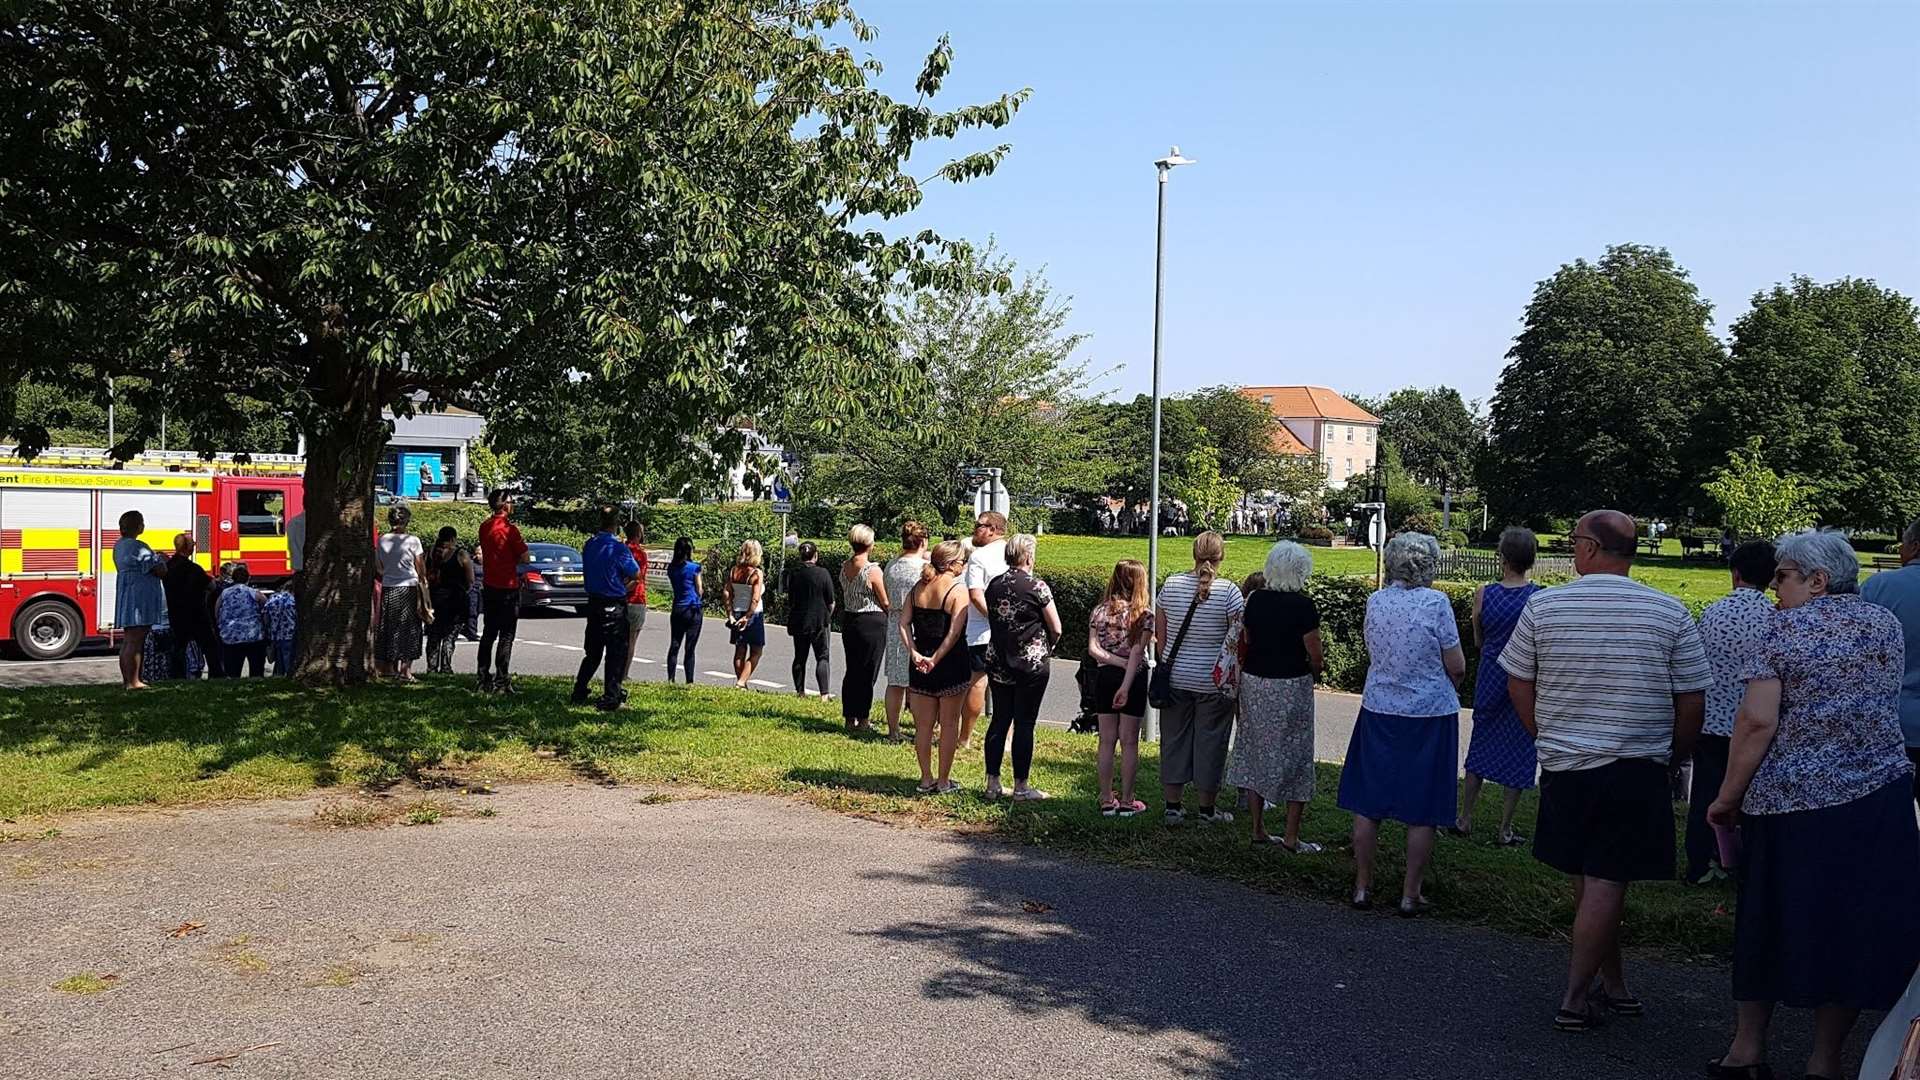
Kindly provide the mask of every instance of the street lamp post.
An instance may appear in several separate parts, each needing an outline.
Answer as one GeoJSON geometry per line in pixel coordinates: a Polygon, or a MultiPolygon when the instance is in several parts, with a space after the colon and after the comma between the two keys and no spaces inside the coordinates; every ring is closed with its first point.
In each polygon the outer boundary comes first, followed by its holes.
{"type": "MultiPolygon", "coordinates": [[[[1161,411],[1161,356],[1166,193],[1169,174],[1174,167],[1195,163],[1180,154],[1178,146],[1173,146],[1167,156],[1155,161],[1157,173],[1156,259],[1152,367],[1152,417],[1148,569],[1150,595],[1156,611],[1159,588],[1158,551],[1160,531],[1161,411]]],[[[1156,740],[1159,734],[1157,711],[1149,708],[1147,739],[1156,740]]],[[[1151,648],[1148,657],[1154,658],[1151,648]]]]}

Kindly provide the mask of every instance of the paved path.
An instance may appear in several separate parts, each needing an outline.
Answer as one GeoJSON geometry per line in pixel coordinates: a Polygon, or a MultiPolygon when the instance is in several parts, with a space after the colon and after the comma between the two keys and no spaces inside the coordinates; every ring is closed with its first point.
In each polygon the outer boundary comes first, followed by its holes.
{"type": "MultiPolygon", "coordinates": [[[[0,893],[6,961],[0,968],[0,1077],[127,1078],[212,1075],[194,1062],[244,1051],[221,1076],[297,1078],[479,1077],[850,1078],[960,1077],[1619,1078],[1691,1077],[1720,1044],[1728,1017],[1724,971],[1632,962],[1650,1016],[1576,1038],[1548,1028],[1565,948],[1456,924],[1406,921],[1189,877],[1058,859],[1033,849],[847,817],[777,800],[737,796],[644,802],[641,790],[575,784],[516,787],[488,799],[497,817],[451,817],[431,826],[319,832],[312,823],[318,799],[89,816],[66,823],[60,839],[0,844],[0,893]],[[117,976],[109,992],[81,997],[49,988],[81,970],[117,976]],[[190,921],[205,926],[177,939],[168,931],[190,921]]],[[[1805,1052],[1804,1020],[1784,1017],[1775,1061],[1805,1052]]]]}
{"type": "MultiPolygon", "coordinates": [[[[584,621],[569,612],[530,612],[520,620],[514,655],[515,670],[519,673],[572,676],[581,660],[584,621]]],[[[69,660],[39,663],[0,658],[0,687],[115,681],[118,677],[114,658],[97,648],[69,660]]],[[[1361,700],[1357,695],[1322,690],[1316,697],[1317,755],[1321,761],[1343,761],[1361,700]]],[[[1064,728],[1078,714],[1077,661],[1055,661],[1041,717],[1042,723],[1064,728]]],[[[695,681],[710,685],[730,685],[734,680],[726,629],[718,620],[708,620],[703,630],[695,681]]],[[[768,644],[751,686],[761,691],[791,693],[792,640],[778,627],[769,627],[768,644]]],[[[666,613],[655,611],[650,614],[630,675],[636,680],[665,681],[664,659],[670,640],[666,613]]],[[[456,647],[455,669],[471,671],[477,655],[475,645],[464,641],[456,647]]],[[[845,655],[836,639],[833,648],[832,691],[838,693],[845,655]]],[[[1471,710],[1463,710],[1458,752],[1463,762],[1471,730],[1471,710]]],[[[876,693],[876,717],[881,697],[876,693]]]]}

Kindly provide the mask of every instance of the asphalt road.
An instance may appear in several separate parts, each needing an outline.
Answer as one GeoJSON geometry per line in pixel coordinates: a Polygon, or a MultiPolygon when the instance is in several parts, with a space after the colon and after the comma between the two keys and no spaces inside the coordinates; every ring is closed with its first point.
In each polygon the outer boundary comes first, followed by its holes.
{"type": "MultiPolygon", "coordinates": [[[[530,611],[520,619],[514,655],[516,673],[561,676],[575,675],[583,653],[584,620],[570,612],[530,611]]],[[[97,648],[67,660],[47,662],[0,659],[0,687],[114,682],[118,677],[114,657],[97,648]]],[[[1316,753],[1321,761],[1343,761],[1361,701],[1357,695],[1322,690],[1316,697],[1316,753]]],[[[724,624],[714,618],[705,622],[697,656],[696,681],[707,685],[732,685],[732,651],[724,624]]],[[[770,693],[793,693],[791,676],[792,642],[781,627],[769,625],[767,648],[749,686],[770,693]]],[[[1078,714],[1077,661],[1055,661],[1040,722],[1064,728],[1078,714]]],[[[664,661],[670,637],[666,612],[651,611],[629,678],[662,682],[666,678],[664,661]]],[[[477,657],[476,645],[463,641],[456,646],[455,670],[472,671],[477,657]]],[[[838,695],[845,655],[837,639],[832,650],[833,671],[830,689],[838,695]]],[[[1462,710],[1459,752],[1463,762],[1471,731],[1471,710],[1462,710]]],[[[884,675],[876,686],[875,717],[879,717],[884,675]]],[[[811,662],[806,673],[811,687],[811,662]]]]}
{"type": "MultiPolygon", "coordinates": [[[[1655,1080],[1695,1076],[1724,1045],[1730,1015],[1725,970],[1630,960],[1630,975],[1649,1015],[1574,1037],[1550,1030],[1566,947],[1454,923],[1404,920],[1188,876],[1057,858],[1034,848],[875,822],[761,797],[660,796],[585,783],[532,785],[452,800],[494,816],[450,816],[431,826],[319,831],[316,799],[90,815],[62,822],[61,837],[1,844],[0,1077],[62,1078],[207,1076],[374,1079],[427,1077],[880,1078],[926,1077],[1327,1078],[1655,1080]],[[52,989],[80,972],[113,977],[89,997],[52,989]]],[[[1793,1075],[1807,1044],[1805,1013],[1787,1010],[1776,1032],[1774,1061],[1793,1075]]]]}

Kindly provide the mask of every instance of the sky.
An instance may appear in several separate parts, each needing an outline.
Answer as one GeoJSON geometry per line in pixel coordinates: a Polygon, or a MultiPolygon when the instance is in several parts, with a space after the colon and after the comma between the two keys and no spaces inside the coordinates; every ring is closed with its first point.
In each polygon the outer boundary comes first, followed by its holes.
{"type": "Polygon", "coordinates": [[[1865,276],[1910,296],[1920,294],[1920,3],[1246,3],[1107,0],[866,0],[855,7],[880,35],[859,49],[886,64],[878,86],[909,99],[924,55],[942,32],[952,36],[953,70],[935,104],[954,107],[1030,86],[1033,96],[1008,128],[920,149],[912,171],[926,177],[950,156],[1008,141],[1013,150],[996,175],[957,186],[936,183],[906,224],[997,246],[1073,300],[1072,330],[1091,335],[1083,352],[1114,395],[1146,391],[1151,374],[1156,159],[1175,144],[1197,164],[1174,171],[1168,193],[1163,385],[1169,393],[1224,383],[1325,385],[1362,394],[1446,383],[1472,399],[1490,397],[1535,284],[1564,264],[1627,241],[1668,248],[1714,306],[1714,331],[1723,335],[1757,292],[1798,273],[1820,280],[1865,276]]]}

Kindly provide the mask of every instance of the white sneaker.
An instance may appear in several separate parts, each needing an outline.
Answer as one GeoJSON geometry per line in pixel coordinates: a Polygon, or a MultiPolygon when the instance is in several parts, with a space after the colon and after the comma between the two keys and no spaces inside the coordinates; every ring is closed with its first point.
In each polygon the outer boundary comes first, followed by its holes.
{"type": "Polygon", "coordinates": [[[1232,823],[1235,819],[1232,812],[1216,808],[1212,814],[1198,814],[1198,820],[1204,824],[1223,823],[1232,823]]]}
{"type": "Polygon", "coordinates": [[[1186,820],[1186,812],[1182,809],[1168,809],[1163,812],[1163,824],[1170,826],[1182,826],[1186,820]]]}

